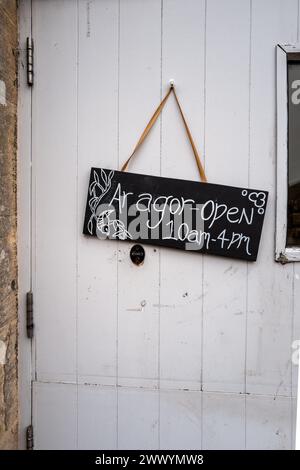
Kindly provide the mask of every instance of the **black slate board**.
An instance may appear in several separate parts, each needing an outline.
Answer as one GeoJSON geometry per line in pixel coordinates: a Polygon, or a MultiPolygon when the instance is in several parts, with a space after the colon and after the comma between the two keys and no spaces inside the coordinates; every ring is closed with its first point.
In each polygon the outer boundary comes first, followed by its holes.
{"type": "Polygon", "coordinates": [[[117,171],[107,169],[91,168],[83,232],[87,235],[96,236],[101,239],[105,238],[135,241],[142,243],[182,249],[199,253],[206,253],[252,261],[256,261],[267,202],[268,192],[254,189],[233,187],[215,184],[151,176],[117,171]]]}

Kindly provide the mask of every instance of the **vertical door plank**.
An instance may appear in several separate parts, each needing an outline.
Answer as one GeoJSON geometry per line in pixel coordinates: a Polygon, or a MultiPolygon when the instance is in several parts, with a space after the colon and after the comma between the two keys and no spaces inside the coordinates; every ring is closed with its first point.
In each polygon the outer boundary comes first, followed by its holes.
{"type": "Polygon", "coordinates": [[[290,417],[291,415],[291,401],[289,397],[278,397],[275,399],[271,396],[250,395],[246,397],[247,403],[247,424],[246,431],[247,439],[247,444],[246,448],[252,450],[289,450],[292,446],[290,429],[291,429],[290,417]]]}
{"type": "Polygon", "coordinates": [[[35,242],[35,255],[33,260],[34,290],[35,294],[36,352],[37,376],[40,380],[67,381],[75,381],[76,371],[76,257],[77,209],[76,204],[77,178],[77,7],[76,2],[54,1],[33,3],[33,36],[35,40],[35,81],[32,107],[33,131],[33,171],[34,175],[33,190],[34,197],[33,204],[34,217],[33,235],[35,242]]]}
{"type": "MultiPolygon", "coordinates": [[[[224,2],[212,0],[207,3],[207,32],[206,45],[207,49],[206,82],[206,167],[208,180],[213,183],[241,186],[247,186],[248,180],[249,73],[250,27],[250,1],[231,0],[224,2]]],[[[203,390],[228,391],[244,391],[244,385],[247,266],[244,261],[224,259],[206,255],[204,259],[204,300],[203,341],[203,390]]]]}
{"type": "MultiPolygon", "coordinates": [[[[299,370],[300,348],[300,267],[298,263],[294,263],[294,273],[293,296],[293,321],[292,344],[292,393],[291,392],[292,398],[292,448],[295,449],[296,441],[296,426],[298,420],[298,428],[300,424],[300,419],[299,386],[299,370]]],[[[297,441],[298,449],[300,444],[300,433],[298,429],[297,441]]]]}
{"type": "Polygon", "coordinates": [[[77,394],[76,385],[70,384],[46,383],[33,383],[33,400],[34,404],[33,413],[34,441],[34,448],[37,450],[75,450],[77,447],[77,410],[76,412],[77,394]]]}
{"type": "Polygon", "coordinates": [[[203,435],[202,442],[202,448],[205,450],[243,450],[245,447],[245,414],[244,397],[238,394],[220,393],[209,393],[203,392],[202,431],[203,435]]]}
{"type": "Polygon", "coordinates": [[[294,263],[294,275],[293,298],[293,324],[292,347],[292,355],[293,353],[292,362],[292,395],[296,397],[297,396],[298,378],[299,355],[300,349],[300,267],[298,263],[294,263]],[[298,350],[298,355],[296,354],[298,350]]]}
{"type": "MultiPolygon", "coordinates": [[[[160,286],[160,301],[159,305],[160,315],[160,388],[200,389],[201,365],[202,294],[202,256],[196,253],[192,253],[161,249],[160,286]]],[[[205,35],[205,2],[190,0],[186,2],[166,0],[163,4],[162,82],[164,94],[168,88],[170,79],[174,79],[177,93],[196,143],[201,154],[203,153],[204,126],[204,57],[205,35]],[[177,32],[185,30],[184,35],[177,32]]],[[[161,170],[162,176],[200,181],[192,150],[173,96],[171,96],[164,110],[162,120],[162,143],[161,170]]]]}
{"type": "Polygon", "coordinates": [[[201,415],[202,401],[201,392],[176,390],[162,390],[160,393],[160,448],[165,450],[172,449],[180,449],[184,450],[193,449],[201,449],[201,415]]]}
{"type": "Polygon", "coordinates": [[[78,391],[78,449],[105,449],[112,450],[116,449],[117,437],[117,402],[116,389],[109,387],[100,388],[100,386],[80,385],[78,391]]]}
{"type": "Polygon", "coordinates": [[[108,384],[116,384],[117,296],[117,244],[108,240],[101,240],[83,236],[82,231],[90,170],[91,166],[116,169],[118,165],[118,17],[118,0],[105,0],[100,2],[80,2],[79,11],[79,58],[78,89],[78,175],[79,182],[78,197],[78,373],[80,382],[108,384]]]}
{"type": "MultiPolygon", "coordinates": [[[[119,110],[119,143],[120,165],[127,159],[160,99],[161,23],[161,1],[142,2],[135,0],[125,2],[121,2],[120,17],[119,110]]],[[[131,262],[129,255],[132,244],[119,243],[118,284],[118,379],[119,385],[147,386],[157,386],[158,366],[158,314],[157,310],[159,285],[158,250],[151,247],[145,247],[146,255],[144,264],[138,267],[131,262]]],[[[159,127],[155,126],[147,140],[130,165],[129,171],[155,175],[159,174],[159,162],[160,146],[159,127]]]]}
{"type": "Polygon", "coordinates": [[[275,90],[275,48],[277,43],[286,43],[296,41],[298,0],[280,1],[265,1],[253,0],[252,5],[252,31],[250,141],[250,154],[249,177],[251,186],[269,190],[269,198],[259,254],[257,262],[249,265],[248,294],[248,315],[246,381],[247,393],[290,395],[291,391],[291,359],[293,266],[289,264],[284,266],[274,261],[275,202],[276,187],[275,176],[276,155],[275,136],[276,113],[275,90]]]}
{"type": "Polygon", "coordinates": [[[299,411],[297,411],[297,407],[299,410],[299,405],[297,402],[297,398],[295,397],[291,397],[291,406],[292,410],[291,415],[292,419],[291,428],[291,448],[292,450],[299,449],[299,433],[297,427],[299,426],[297,422],[298,419],[300,419],[296,417],[299,416],[299,411]]]}
{"type": "Polygon", "coordinates": [[[153,391],[138,389],[126,389],[125,387],[119,389],[118,396],[118,401],[119,405],[118,410],[118,449],[124,449],[142,450],[158,449],[158,391],[153,391]]]}

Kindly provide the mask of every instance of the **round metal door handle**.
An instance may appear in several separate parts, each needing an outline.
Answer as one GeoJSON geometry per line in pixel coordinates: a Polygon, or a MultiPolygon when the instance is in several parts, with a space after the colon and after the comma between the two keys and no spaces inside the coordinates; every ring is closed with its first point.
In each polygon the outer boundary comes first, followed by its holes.
{"type": "Polygon", "coordinates": [[[142,264],[144,262],[145,256],[145,252],[144,248],[140,245],[137,244],[133,246],[130,251],[130,257],[132,262],[138,266],[142,264]]]}

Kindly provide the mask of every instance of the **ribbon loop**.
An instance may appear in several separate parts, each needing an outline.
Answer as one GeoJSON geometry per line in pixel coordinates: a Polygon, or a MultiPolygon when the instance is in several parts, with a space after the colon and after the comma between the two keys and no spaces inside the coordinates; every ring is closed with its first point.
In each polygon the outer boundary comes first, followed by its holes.
{"type": "Polygon", "coordinates": [[[207,182],[207,180],[204,169],[201,162],[197,149],[194,142],[186,120],[182,109],[180,104],[173,84],[172,84],[169,89],[167,93],[155,111],[148,123],[140,138],[137,143],[133,151],[129,157],[123,165],[120,171],[126,171],[128,165],[130,161],[139,148],[142,144],[157,120],[164,107],[164,106],[170,95],[173,92],[175,99],[177,105],[185,127],[187,135],[189,139],[194,155],[198,169],[200,177],[202,182],[207,182]]]}

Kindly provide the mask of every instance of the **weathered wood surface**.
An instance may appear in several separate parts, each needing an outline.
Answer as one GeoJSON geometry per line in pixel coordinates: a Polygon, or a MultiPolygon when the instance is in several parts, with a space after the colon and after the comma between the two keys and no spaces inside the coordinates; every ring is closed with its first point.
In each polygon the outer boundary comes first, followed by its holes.
{"type": "MultiPolygon", "coordinates": [[[[297,266],[276,264],[274,260],[275,203],[275,45],[297,41],[298,0],[249,0],[207,1],[154,0],[150,2],[109,0],[77,1],[33,1],[33,27],[36,44],[36,82],[33,94],[33,164],[34,184],[33,257],[37,318],[34,420],[39,430],[36,440],[37,447],[134,447],[265,448],[280,449],[293,447],[292,426],[296,380],[295,367],[291,361],[291,344],[299,329],[298,288],[297,266]],[[250,266],[240,260],[193,256],[161,248],[146,247],[146,263],[137,269],[129,259],[130,244],[85,239],[81,232],[90,167],[118,168],[128,156],[155,104],[159,102],[171,78],[175,79],[177,90],[199,149],[204,158],[208,181],[228,185],[259,187],[269,191],[269,202],[260,248],[259,262],[250,266]],[[89,416],[98,416],[91,431],[89,416]]],[[[196,167],[174,103],[170,100],[139,156],[130,167],[132,172],[196,180],[196,167]]]]}

